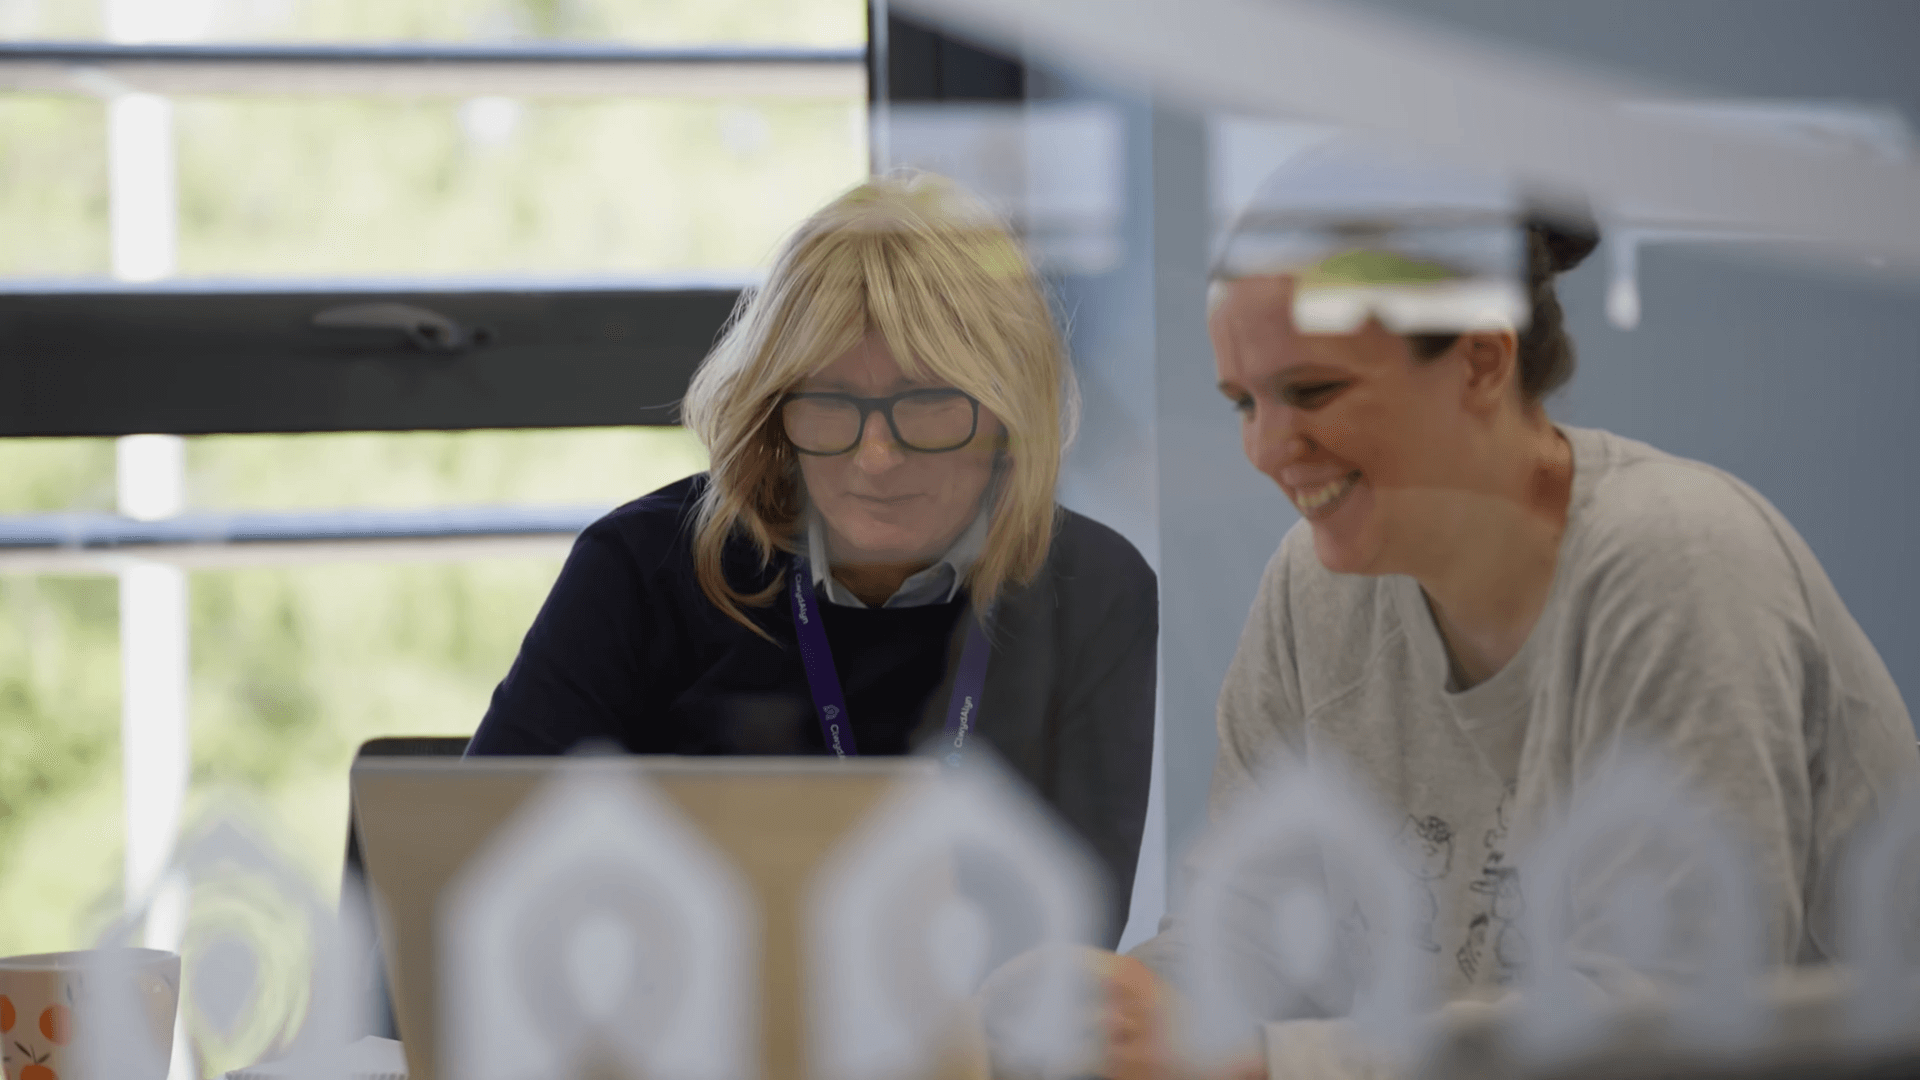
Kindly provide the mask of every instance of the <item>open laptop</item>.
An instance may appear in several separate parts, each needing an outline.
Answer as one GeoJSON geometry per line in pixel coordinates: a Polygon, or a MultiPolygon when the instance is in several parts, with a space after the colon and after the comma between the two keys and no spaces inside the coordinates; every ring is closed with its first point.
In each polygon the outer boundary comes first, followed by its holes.
{"type": "Polygon", "coordinates": [[[359,844],[380,923],[387,979],[411,1080],[438,1080],[436,917],[443,889],[523,803],[563,768],[613,769],[641,775],[678,807],[752,884],[762,919],[761,1042],[765,1080],[800,1080],[804,1077],[801,951],[805,895],[815,866],[897,782],[934,773],[938,766],[924,759],[607,757],[450,759],[362,758],[352,767],[351,780],[359,844]]]}

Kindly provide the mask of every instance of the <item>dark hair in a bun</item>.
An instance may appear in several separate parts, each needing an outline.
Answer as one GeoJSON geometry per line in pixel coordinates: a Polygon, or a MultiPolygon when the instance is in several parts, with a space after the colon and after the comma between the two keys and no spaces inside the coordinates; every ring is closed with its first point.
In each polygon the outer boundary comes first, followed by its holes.
{"type": "MultiPolygon", "coordinates": [[[[1580,264],[1599,245],[1599,233],[1591,217],[1580,211],[1557,210],[1531,213],[1524,220],[1527,264],[1526,279],[1530,310],[1529,324],[1519,337],[1517,362],[1523,399],[1532,404],[1569,383],[1576,366],[1576,350],[1564,327],[1563,313],[1554,288],[1554,278],[1580,264]]],[[[1427,335],[1412,335],[1413,353],[1421,359],[1433,359],[1446,351],[1458,340],[1459,334],[1427,335]]]]}
{"type": "Polygon", "coordinates": [[[1561,210],[1538,210],[1528,215],[1523,221],[1530,234],[1537,235],[1545,247],[1548,258],[1548,269],[1553,275],[1573,270],[1596,249],[1600,238],[1595,222],[1583,211],[1561,210]]]}

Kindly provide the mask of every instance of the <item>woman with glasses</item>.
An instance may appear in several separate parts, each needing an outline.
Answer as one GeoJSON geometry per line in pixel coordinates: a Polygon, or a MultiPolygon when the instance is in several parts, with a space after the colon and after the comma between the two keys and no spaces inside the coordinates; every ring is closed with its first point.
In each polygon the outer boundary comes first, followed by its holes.
{"type": "Polygon", "coordinates": [[[1081,833],[1110,872],[1115,903],[1109,937],[1120,934],[1144,822],[1154,715],[1157,602],[1155,574],[1119,534],[1054,503],[1055,481],[1078,401],[1063,346],[1038,280],[1005,229],[947,184],[927,175],[869,181],[815,214],[785,243],[764,286],[750,294],[691,384],[683,413],[710,453],[710,470],[622,506],[583,532],[471,744],[470,754],[558,754],[585,740],[609,740],[633,753],[902,755],[936,738],[943,758],[988,745],[1081,833]]]}

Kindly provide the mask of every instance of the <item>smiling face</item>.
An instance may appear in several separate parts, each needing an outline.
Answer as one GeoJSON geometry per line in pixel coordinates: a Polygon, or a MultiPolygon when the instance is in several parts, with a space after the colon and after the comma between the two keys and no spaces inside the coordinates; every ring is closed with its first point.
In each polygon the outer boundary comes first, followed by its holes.
{"type": "MultiPolygon", "coordinates": [[[[1003,426],[984,406],[974,439],[958,450],[926,454],[903,449],[895,442],[884,415],[870,412],[858,444],[852,451],[832,456],[799,455],[806,492],[825,522],[835,563],[884,564],[928,563],[937,558],[974,519],[993,474],[1003,426]]],[[[883,336],[871,331],[857,345],[795,388],[803,392],[829,392],[876,398],[947,384],[910,379],[901,369],[883,336]]]]}
{"type": "Polygon", "coordinates": [[[1449,496],[1461,476],[1471,474],[1475,443],[1467,401],[1472,374],[1452,351],[1431,362],[1416,361],[1406,340],[1371,322],[1353,334],[1303,335],[1292,325],[1292,279],[1273,275],[1229,282],[1209,321],[1221,389],[1241,413],[1244,452],[1254,466],[1274,480],[1310,524],[1318,557],[1329,570],[1351,574],[1415,573],[1424,547],[1460,513],[1460,501],[1449,496]]]}

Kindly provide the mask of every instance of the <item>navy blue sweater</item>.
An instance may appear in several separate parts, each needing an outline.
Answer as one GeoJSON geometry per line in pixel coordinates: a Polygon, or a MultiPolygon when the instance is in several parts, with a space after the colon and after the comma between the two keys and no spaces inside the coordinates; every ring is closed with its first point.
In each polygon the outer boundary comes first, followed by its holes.
{"type": "MultiPolygon", "coordinates": [[[[785,590],[768,607],[747,609],[772,642],[728,619],[702,593],[695,578],[691,542],[694,510],[706,477],[682,480],[615,510],[582,532],[472,741],[471,754],[554,754],[587,739],[607,739],[640,754],[817,754],[826,752],[799,655],[785,590]]],[[[1123,537],[1088,518],[1063,510],[1047,562],[1035,581],[1005,591],[996,611],[978,734],[1086,840],[1109,872],[1113,900],[1108,945],[1122,930],[1144,823],[1153,735],[1157,629],[1157,582],[1151,569],[1123,537]]],[[[964,595],[948,605],[865,609],[820,605],[858,748],[866,755],[905,753],[942,726],[967,605],[964,595]]],[[[766,569],[743,540],[729,546],[722,564],[735,587],[757,588],[784,574],[791,558],[782,554],[766,569]]]]}

